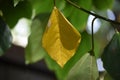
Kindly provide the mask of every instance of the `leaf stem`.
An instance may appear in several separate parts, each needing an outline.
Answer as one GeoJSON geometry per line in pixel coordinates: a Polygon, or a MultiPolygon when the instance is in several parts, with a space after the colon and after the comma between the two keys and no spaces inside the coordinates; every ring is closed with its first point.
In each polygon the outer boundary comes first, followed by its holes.
{"type": "Polygon", "coordinates": [[[93,30],[94,26],[93,28],[94,24],[94,20],[95,21],[97,17],[95,17],[92,21],[91,27],[92,33],[92,49],[90,53],[93,57],[95,55],[94,52],[94,28],[93,30]]]}
{"type": "Polygon", "coordinates": [[[56,0],[53,0],[54,6],[56,6],[56,0]]]}
{"type": "Polygon", "coordinates": [[[96,17],[97,18],[99,18],[112,23],[120,25],[120,22],[115,21],[104,17],[94,13],[87,10],[77,5],[71,1],[70,0],[66,0],[68,3],[77,8],[83,11],[96,17]]]}

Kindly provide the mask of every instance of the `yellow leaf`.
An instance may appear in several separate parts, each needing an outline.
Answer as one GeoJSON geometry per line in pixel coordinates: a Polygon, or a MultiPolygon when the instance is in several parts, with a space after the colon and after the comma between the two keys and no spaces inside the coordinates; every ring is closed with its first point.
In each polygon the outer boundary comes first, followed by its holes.
{"type": "Polygon", "coordinates": [[[49,20],[45,31],[43,36],[42,43],[43,46],[47,52],[51,57],[53,59],[62,67],[63,67],[68,60],[74,55],[79,44],[81,40],[81,36],[80,34],[73,26],[64,16],[55,6],[54,8],[51,15],[49,20]]]}

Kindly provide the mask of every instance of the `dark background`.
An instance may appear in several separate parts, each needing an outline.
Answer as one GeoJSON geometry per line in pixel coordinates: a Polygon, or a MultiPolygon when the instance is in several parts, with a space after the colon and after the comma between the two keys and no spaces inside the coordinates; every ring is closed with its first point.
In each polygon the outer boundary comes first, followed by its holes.
{"type": "Polygon", "coordinates": [[[44,60],[42,60],[36,63],[28,65],[25,65],[24,50],[24,48],[18,46],[12,45],[12,47],[4,54],[6,55],[1,56],[0,59],[0,80],[56,80],[55,74],[47,68],[46,64],[45,64],[44,60]]]}

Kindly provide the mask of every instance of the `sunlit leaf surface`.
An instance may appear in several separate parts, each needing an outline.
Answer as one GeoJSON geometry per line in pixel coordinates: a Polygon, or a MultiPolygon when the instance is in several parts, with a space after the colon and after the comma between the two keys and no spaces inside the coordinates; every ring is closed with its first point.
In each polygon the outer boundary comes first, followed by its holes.
{"type": "Polygon", "coordinates": [[[46,29],[43,36],[43,41],[42,39],[43,46],[48,53],[52,58],[53,59],[62,67],[63,67],[68,60],[74,55],[79,44],[81,40],[81,35],[79,33],[68,21],[56,7],[55,6],[48,22],[46,29]]]}

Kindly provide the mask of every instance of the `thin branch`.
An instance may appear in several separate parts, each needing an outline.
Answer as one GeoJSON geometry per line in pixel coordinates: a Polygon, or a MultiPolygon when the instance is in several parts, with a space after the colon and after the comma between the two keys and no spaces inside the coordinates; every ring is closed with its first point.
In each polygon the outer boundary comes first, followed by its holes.
{"type": "Polygon", "coordinates": [[[99,18],[112,23],[115,24],[116,24],[120,25],[120,22],[115,21],[104,17],[96,14],[85,9],[77,5],[71,1],[70,0],[66,0],[68,3],[77,8],[83,11],[96,17],[97,18],[99,18]]]}
{"type": "Polygon", "coordinates": [[[92,49],[90,54],[94,56],[95,55],[94,52],[94,31],[93,27],[94,25],[94,21],[95,21],[97,17],[95,17],[92,21],[91,27],[92,31],[92,49]]]}

